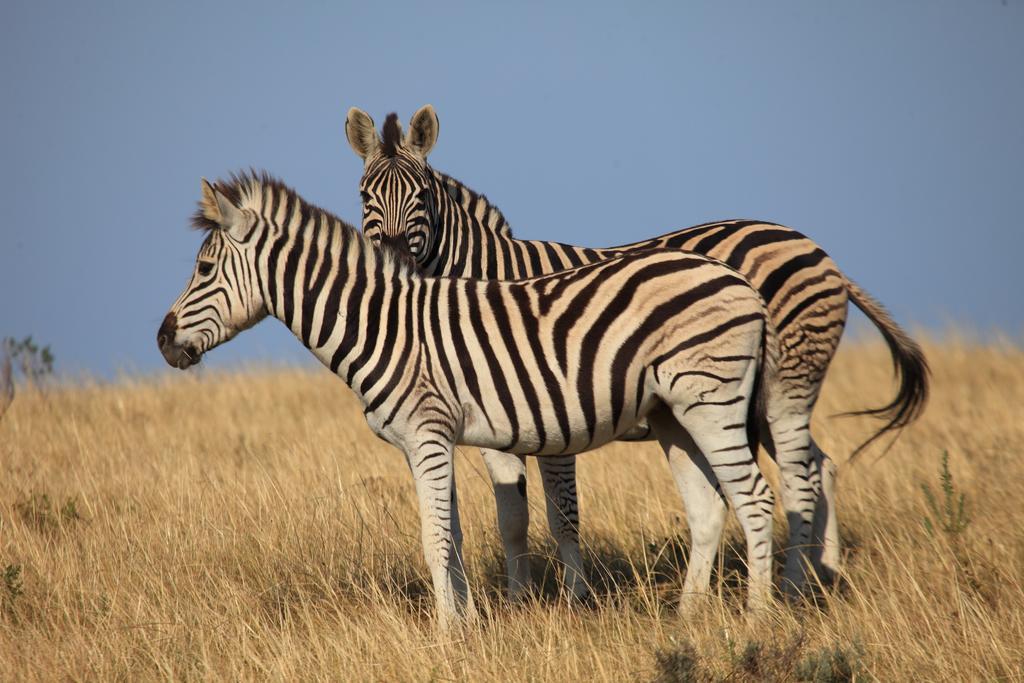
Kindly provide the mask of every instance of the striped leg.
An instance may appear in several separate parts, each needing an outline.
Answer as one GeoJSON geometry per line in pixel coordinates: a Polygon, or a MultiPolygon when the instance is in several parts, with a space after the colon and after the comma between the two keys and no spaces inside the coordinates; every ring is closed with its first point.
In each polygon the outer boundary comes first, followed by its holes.
{"type": "Polygon", "coordinates": [[[821,484],[821,491],[815,511],[814,520],[813,550],[812,559],[814,568],[823,582],[832,583],[839,574],[841,550],[836,512],[835,492],[837,471],[836,465],[813,439],[811,445],[815,463],[820,474],[821,484]]]}
{"type": "MultiPolygon", "coordinates": [[[[758,469],[754,457],[746,443],[746,431],[726,428],[732,424],[743,424],[746,416],[743,412],[725,415],[713,423],[694,415],[697,411],[686,415],[683,408],[674,408],[675,421],[663,416],[652,420],[659,441],[667,451],[670,459],[681,457],[690,448],[705,453],[712,473],[736,511],[747,542],[747,560],[749,576],[748,608],[757,609],[770,604],[772,588],[771,565],[771,545],[773,494],[758,469]]],[[[685,612],[702,593],[696,588],[697,581],[708,582],[702,575],[691,579],[689,568],[684,589],[688,586],[693,590],[684,593],[679,606],[685,612]]],[[[706,512],[693,505],[693,516],[689,517],[691,505],[687,503],[689,524],[707,525],[699,528],[702,534],[714,529],[706,512]]],[[[711,514],[721,518],[721,512],[711,505],[711,514]]],[[[709,545],[708,538],[702,538],[704,546],[709,545]]]]}
{"type": "Polygon", "coordinates": [[[583,570],[578,528],[579,520],[576,481],[576,456],[563,457],[541,457],[537,459],[544,487],[549,528],[558,545],[559,553],[565,569],[565,582],[572,596],[582,601],[587,600],[590,593],[583,570]]]}
{"type": "Polygon", "coordinates": [[[481,448],[481,454],[491,479],[495,496],[499,529],[505,551],[509,599],[517,599],[524,596],[530,585],[530,571],[528,549],[529,512],[527,498],[525,457],[493,450],[481,448]]]}
{"type": "Polygon", "coordinates": [[[707,460],[697,448],[689,434],[676,423],[671,414],[666,414],[658,431],[661,445],[667,456],[668,462],[685,507],[691,540],[691,544],[680,607],[683,612],[692,612],[711,594],[710,579],[726,520],[727,506],[724,495],[707,460]]]}
{"type": "Polygon", "coordinates": [[[446,629],[471,610],[473,604],[465,574],[461,553],[461,527],[459,521],[453,469],[453,444],[442,445],[433,440],[423,442],[420,446],[406,453],[412,470],[420,506],[421,534],[426,562],[431,573],[439,625],[446,629]]]}
{"type": "MultiPolygon", "coordinates": [[[[682,428],[689,433],[696,447],[705,454],[713,472],[726,496],[735,510],[746,539],[749,582],[747,606],[750,610],[766,607],[772,601],[772,524],[773,494],[756,465],[756,460],[747,443],[745,430],[727,428],[731,425],[744,423],[746,418],[746,401],[730,406],[722,406],[712,422],[711,409],[695,410],[688,415],[683,407],[674,407],[672,411],[682,428]],[[742,411],[724,409],[742,405],[742,411]]],[[[681,445],[681,437],[673,430],[672,441],[681,445]]]]}
{"type": "Polygon", "coordinates": [[[781,496],[789,527],[788,543],[786,551],[786,563],[783,575],[782,587],[784,592],[791,595],[799,593],[806,585],[809,566],[808,552],[813,528],[814,512],[817,496],[812,476],[815,472],[811,447],[809,412],[797,411],[779,417],[770,426],[780,473],[781,496]]]}
{"type": "Polygon", "coordinates": [[[454,590],[457,598],[463,606],[464,615],[468,621],[474,620],[476,615],[475,604],[468,584],[463,551],[463,534],[457,496],[456,483],[453,475],[451,487],[451,508],[452,534],[454,554],[454,570],[450,568],[450,573],[454,590]]]}

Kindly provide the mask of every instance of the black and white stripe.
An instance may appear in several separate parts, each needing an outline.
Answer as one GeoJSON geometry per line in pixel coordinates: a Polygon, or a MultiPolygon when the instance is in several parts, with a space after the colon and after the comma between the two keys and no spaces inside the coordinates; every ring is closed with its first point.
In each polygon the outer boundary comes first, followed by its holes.
{"type": "MultiPolygon", "coordinates": [[[[804,581],[805,549],[810,546],[814,567],[826,580],[838,570],[839,549],[834,496],[835,465],[812,438],[809,430],[811,413],[845,325],[847,302],[850,298],[880,329],[892,352],[900,379],[899,394],[889,405],[867,412],[889,420],[879,434],[905,426],[919,415],[927,397],[927,366],[920,348],[891,319],[884,308],[843,275],[831,258],[811,240],[791,228],[759,221],[737,220],[699,225],[640,242],[602,250],[550,242],[515,239],[502,213],[485,198],[456,180],[431,168],[426,159],[437,137],[438,120],[429,104],[414,115],[408,135],[403,136],[395,114],[389,115],[379,137],[369,116],[357,109],[350,110],[345,127],[351,146],[366,161],[361,186],[364,234],[411,254],[424,274],[464,277],[511,279],[536,276],[650,248],[668,248],[715,257],[744,274],[763,295],[778,333],[781,351],[780,384],[786,403],[773,427],[774,449],[770,449],[780,466],[783,504],[791,523],[784,586],[797,591],[804,581]]],[[[525,566],[527,511],[525,496],[517,496],[508,483],[526,475],[521,459],[488,451],[485,455],[494,483],[508,556],[510,592],[517,592],[529,578],[525,566]]],[[[575,468],[572,458],[540,463],[549,504],[549,515],[573,589],[580,594],[575,468]]],[[[698,463],[688,473],[699,480],[685,486],[694,492],[686,506],[697,514],[690,515],[698,563],[709,562],[717,546],[714,530],[721,529],[725,509],[720,497],[704,484],[698,463]],[[697,537],[714,539],[698,544],[697,537]]],[[[698,570],[709,574],[710,565],[698,570]]]]}
{"type": "Polygon", "coordinates": [[[724,492],[737,509],[748,541],[751,606],[761,606],[770,599],[772,494],[758,470],[750,446],[759,425],[771,420],[777,344],[761,297],[740,274],[713,259],[669,249],[635,253],[544,277],[514,282],[424,277],[377,248],[350,226],[305,202],[280,182],[247,173],[214,186],[205,183],[196,224],[209,230],[190,281],[157,332],[159,346],[169,365],[186,369],[207,351],[269,315],[281,319],[314,354],[356,392],[373,431],[406,454],[420,500],[423,541],[443,621],[473,608],[461,565],[461,544],[452,460],[455,443],[543,456],[575,454],[608,443],[646,417],[673,463],[696,445],[705,454],[724,492]],[[764,417],[757,418],[755,405],[765,406],[764,417]]]}

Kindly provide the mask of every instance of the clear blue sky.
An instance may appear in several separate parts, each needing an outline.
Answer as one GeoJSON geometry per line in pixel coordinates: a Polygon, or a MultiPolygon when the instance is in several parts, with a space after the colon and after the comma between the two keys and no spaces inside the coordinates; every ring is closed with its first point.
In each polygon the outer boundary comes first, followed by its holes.
{"type": "MultiPolygon", "coordinates": [[[[348,221],[359,220],[357,185],[362,166],[343,138],[346,108],[359,105],[380,121],[392,109],[405,120],[428,101],[439,112],[441,131],[432,164],[485,193],[502,208],[518,236],[599,245],[625,242],[708,220],[742,217],[780,221],[816,238],[848,274],[888,305],[902,322],[941,330],[952,322],[984,332],[999,328],[1018,338],[1024,327],[1024,225],[1024,4],[1019,0],[831,2],[511,3],[237,3],[53,3],[6,1],[0,11],[0,190],[0,336],[32,334],[53,346],[61,369],[109,375],[118,369],[155,370],[164,365],[154,342],[156,327],[188,277],[201,236],[185,228],[204,176],[213,178],[248,165],[267,169],[348,221]]],[[[268,321],[207,358],[212,366],[247,360],[304,358],[305,350],[276,321],[268,321]]]]}

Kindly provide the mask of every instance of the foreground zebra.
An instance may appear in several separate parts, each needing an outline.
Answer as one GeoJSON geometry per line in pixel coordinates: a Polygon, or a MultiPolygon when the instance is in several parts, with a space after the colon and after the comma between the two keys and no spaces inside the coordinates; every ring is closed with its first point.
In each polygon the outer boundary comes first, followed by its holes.
{"type": "MultiPolygon", "coordinates": [[[[404,139],[395,114],[389,115],[379,136],[369,115],[356,108],[349,110],[345,130],[351,146],[366,163],[361,185],[364,234],[409,252],[424,274],[508,279],[537,276],[639,250],[661,247],[706,254],[725,262],[748,277],[764,297],[781,342],[780,380],[786,406],[780,407],[773,453],[780,467],[783,502],[790,528],[784,587],[797,592],[805,581],[806,549],[815,535],[810,559],[819,575],[828,580],[838,569],[840,553],[834,494],[835,466],[810,435],[810,416],[845,325],[848,297],[874,322],[889,345],[901,380],[898,395],[888,406],[863,412],[889,419],[879,434],[905,426],[918,416],[927,398],[927,366],[920,348],[898,327],[881,305],[846,278],[823,250],[801,234],[783,226],[754,221],[732,221],[695,226],[641,242],[607,249],[592,249],[549,242],[514,239],[502,214],[483,196],[430,167],[426,160],[438,136],[438,120],[429,104],[415,114],[404,139]]],[[[525,462],[521,457],[484,450],[497,498],[499,520],[507,555],[510,595],[520,592],[529,580],[527,544],[528,510],[525,497],[525,462]]],[[[699,452],[691,452],[692,459],[672,468],[685,494],[692,541],[689,571],[709,579],[724,522],[726,505],[699,452]]],[[[548,520],[565,564],[567,582],[577,596],[586,593],[579,549],[574,457],[539,460],[548,506],[548,520]]]]}
{"type": "Polygon", "coordinates": [[[334,216],[309,204],[279,181],[249,173],[212,186],[204,181],[195,226],[208,231],[189,283],[160,326],[157,343],[168,364],[183,369],[199,361],[204,353],[270,315],[282,320],[313,353],[354,390],[375,433],[405,453],[419,497],[424,552],[432,575],[438,613],[443,624],[474,608],[461,563],[461,534],[453,469],[453,448],[457,442],[521,454],[563,455],[595,448],[616,438],[646,416],[672,463],[697,447],[704,452],[727,497],[737,509],[746,538],[750,573],[748,605],[761,607],[771,599],[772,492],[758,471],[749,445],[757,435],[756,402],[770,412],[774,401],[776,341],[760,294],[738,273],[707,257],[665,250],[630,255],[546,277],[518,282],[434,279],[415,274],[334,216]]]}

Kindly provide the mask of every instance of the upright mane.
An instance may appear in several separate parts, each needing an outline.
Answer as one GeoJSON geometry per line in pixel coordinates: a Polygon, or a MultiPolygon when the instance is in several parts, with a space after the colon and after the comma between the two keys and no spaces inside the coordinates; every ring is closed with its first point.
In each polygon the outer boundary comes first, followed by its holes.
{"type": "MultiPolygon", "coordinates": [[[[274,211],[281,199],[302,213],[303,217],[319,213],[351,230],[356,230],[353,226],[326,210],[302,198],[294,189],[264,170],[248,169],[231,173],[228,179],[218,179],[212,183],[213,187],[238,208],[249,209],[259,214],[263,214],[269,200],[274,211]]],[[[200,206],[190,220],[193,229],[207,232],[219,228],[218,224],[205,216],[200,206]]]]}
{"type": "Polygon", "coordinates": [[[385,157],[392,158],[396,156],[398,149],[402,144],[402,132],[397,113],[389,113],[383,125],[382,134],[382,153],[385,157]]]}
{"type": "Polygon", "coordinates": [[[451,197],[465,209],[467,213],[475,217],[482,215],[481,226],[492,232],[508,238],[513,237],[512,230],[500,209],[495,205],[484,195],[475,191],[460,181],[431,167],[431,169],[451,197]]]}
{"type": "MultiPolygon", "coordinates": [[[[212,183],[213,187],[239,209],[248,209],[262,216],[276,216],[280,207],[285,205],[288,217],[299,215],[299,225],[307,225],[312,217],[319,216],[323,219],[319,223],[324,226],[337,224],[345,235],[347,244],[357,244],[373,258],[380,257],[385,264],[393,264],[399,273],[409,273],[412,269],[400,256],[389,249],[377,248],[352,225],[334,214],[304,199],[292,188],[282,181],[263,170],[249,169],[231,173],[228,179],[219,179],[212,183]]],[[[191,224],[194,229],[207,232],[220,228],[216,222],[206,217],[201,207],[192,215],[191,224]]]]}

